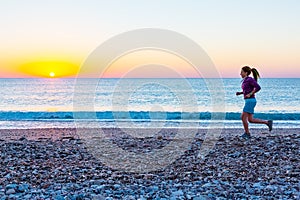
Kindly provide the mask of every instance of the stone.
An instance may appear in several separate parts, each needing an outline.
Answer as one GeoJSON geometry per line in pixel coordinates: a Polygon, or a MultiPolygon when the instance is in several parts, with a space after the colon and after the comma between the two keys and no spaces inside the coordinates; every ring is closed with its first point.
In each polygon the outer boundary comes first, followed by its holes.
{"type": "Polygon", "coordinates": [[[7,195],[15,194],[16,193],[15,189],[11,188],[9,189],[4,193],[7,195]]]}
{"type": "Polygon", "coordinates": [[[179,190],[171,193],[173,194],[170,196],[183,196],[184,194],[182,190],[179,190]]]}
{"type": "Polygon", "coordinates": [[[54,200],[65,200],[65,198],[64,197],[60,195],[56,195],[54,198],[54,200]]]}

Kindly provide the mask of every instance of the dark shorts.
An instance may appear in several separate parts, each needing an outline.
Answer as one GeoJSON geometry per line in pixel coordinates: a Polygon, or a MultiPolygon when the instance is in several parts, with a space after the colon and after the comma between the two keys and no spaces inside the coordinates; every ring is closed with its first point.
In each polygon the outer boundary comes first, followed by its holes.
{"type": "Polygon", "coordinates": [[[249,99],[245,99],[245,106],[244,104],[243,112],[245,112],[250,114],[254,114],[254,109],[256,105],[256,99],[254,98],[247,98],[249,99]]]}

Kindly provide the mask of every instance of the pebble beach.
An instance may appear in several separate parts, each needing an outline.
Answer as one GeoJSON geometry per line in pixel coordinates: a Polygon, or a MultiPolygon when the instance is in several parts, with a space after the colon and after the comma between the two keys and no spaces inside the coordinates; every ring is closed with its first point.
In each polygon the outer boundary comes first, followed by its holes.
{"type": "MultiPolygon", "coordinates": [[[[231,199],[300,199],[300,129],[276,129],[270,133],[261,129],[251,129],[252,137],[248,140],[243,140],[238,136],[243,133],[243,129],[224,129],[214,146],[204,158],[197,157],[200,148],[205,138],[206,129],[199,129],[189,148],[174,162],[163,169],[151,172],[137,173],[116,170],[103,164],[86,148],[85,143],[76,133],[76,129],[15,129],[0,130],[0,199],[52,199],[59,200],[68,199],[72,200],[87,199],[231,199]]],[[[160,148],[173,138],[174,130],[164,128],[162,137],[132,138],[116,137],[112,138],[116,144],[126,150],[130,151],[160,148]]],[[[116,132],[116,130],[107,128],[105,132],[116,132]]]]}

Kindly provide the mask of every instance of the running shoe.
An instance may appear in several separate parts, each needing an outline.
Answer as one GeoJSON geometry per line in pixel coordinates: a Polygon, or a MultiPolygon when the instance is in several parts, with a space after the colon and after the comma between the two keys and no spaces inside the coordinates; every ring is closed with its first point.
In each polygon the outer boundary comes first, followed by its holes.
{"type": "Polygon", "coordinates": [[[272,131],[273,125],[273,120],[268,120],[268,124],[267,125],[269,129],[269,131],[272,131]]]}
{"type": "Polygon", "coordinates": [[[245,132],[242,136],[241,134],[241,138],[245,139],[246,140],[250,139],[251,137],[249,132],[249,134],[245,132]]]}

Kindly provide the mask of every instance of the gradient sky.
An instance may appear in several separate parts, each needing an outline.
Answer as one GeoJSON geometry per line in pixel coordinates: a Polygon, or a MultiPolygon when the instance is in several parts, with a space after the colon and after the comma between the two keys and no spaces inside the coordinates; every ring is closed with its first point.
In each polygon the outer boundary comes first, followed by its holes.
{"type": "MultiPolygon", "coordinates": [[[[43,1],[39,0],[1,0],[0,13],[0,77],[47,77],[51,71],[55,72],[57,77],[64,77],[75,76],[81,65],[93,50],[99,45],[110,38],[123,32],[141,28],[158,28],[171,30],[183,34],[198,43],[207,53],[213,61],[222,77],[239,77],[240,66],[247,65],[256,67],[263,77],[300,77],[300,1],[294,0],[256,0],[252,1],[244,0],[208,0],[204,1],[188,0],[151,0],[60,0],[43,1]]],[[[158,59],[152,62],[166,64],[170,67],[180,71],[183,76],[194,77],[193,72],[190,67],[172,56],[164,54],[158,55],[144,52],[122,58],[107,70],[107,77],[119,77],[131,71],[137,64],[142,65],[144,55],[146,61],[154,57],[158,59]]],[[[168,76],[168,72],[161,72],[154,67],[151,76],[168,76]]],[[[140,70],[133,74],[139,77],[147,76],[147,71],[140,70]]]]}

